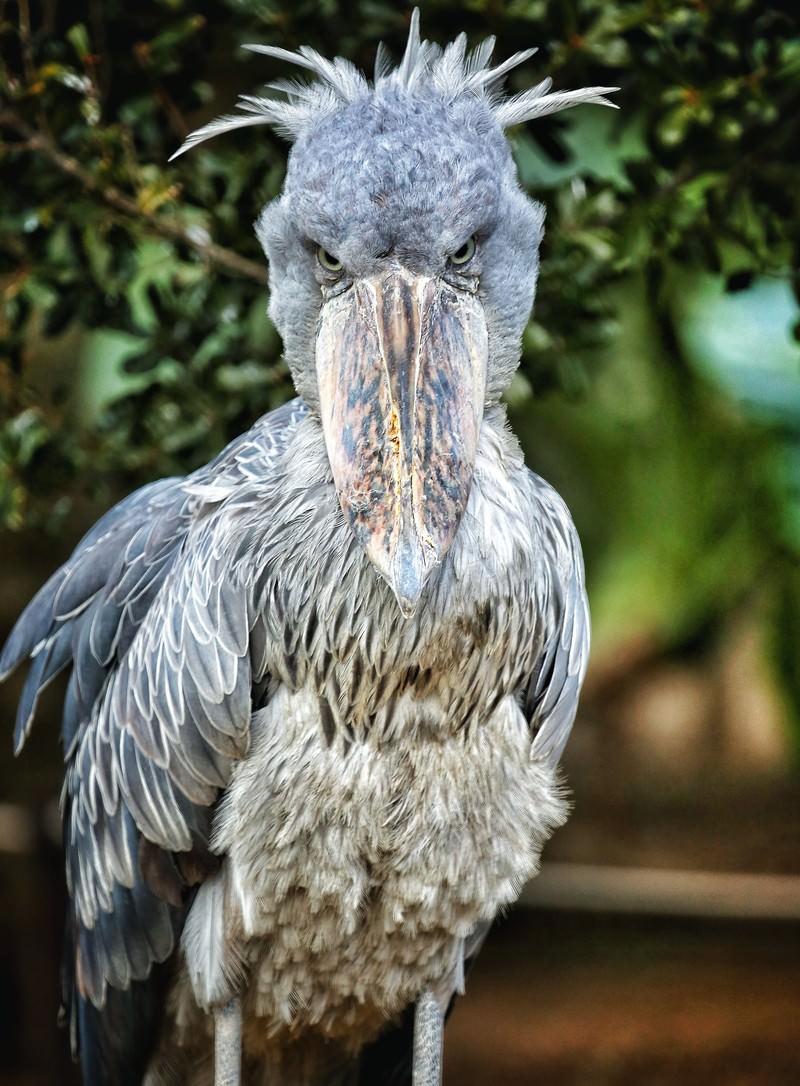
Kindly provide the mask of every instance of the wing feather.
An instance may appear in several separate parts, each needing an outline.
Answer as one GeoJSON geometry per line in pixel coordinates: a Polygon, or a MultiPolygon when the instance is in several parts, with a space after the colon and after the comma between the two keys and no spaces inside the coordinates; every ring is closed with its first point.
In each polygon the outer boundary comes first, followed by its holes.
{"type": "Polygon", "coordinates": [[[40,694],[50,683],[70,662],[72,651],[70,630],[62,628],[41,644],[39,650],[34,657],[21,693],[16,715],[14,739],[16,749],[20,749],[28,735],[34,719],[40,694]]]}
{"type": "Polygon", "coordinates": [[[90,1039],[95,1054],[84,1063],[85,1082],[129,1082],[131,1053],[140,1063],[153,1040],[154,1004],[162,988],[158,966],[172,954],[185,914],[188,885],[217,863],[209,849],[211,805],[229,780],[232,765],[248,748],[252,695],[250,627],[254,623],[246,579],[241,575],[243,547],[225,503],[231,498],[241,508],[249,491],[266,477],[307,408],[296,400],[263,419],[204,468],[185,479],[166,479],[142,488],[107,513],[84,537],[69,560],[49,579],[22,614],[0,654],[0,680],[29,656],[32,661],[18,709],[15,742],[19,750],[30,730],[40,692],[62,669],[73,665],[64,700],[62,731],[66,769],[62,799],[67,877],[71,901],[63,984],[76,1046],[90,1039]]]}
{"type": "Polygon", "coordinates": [[[588,660],[590,637],[590,623],[580,544],[568,510],[556,492],[536,476],[532,476],[540,529],[540,549],[535,588],[535,601],[539,624],[537,641],[540,649],[525,695],[525,711],[534,734],[533,754],[554,767],[560,759],[572,728],[588,660]]]}

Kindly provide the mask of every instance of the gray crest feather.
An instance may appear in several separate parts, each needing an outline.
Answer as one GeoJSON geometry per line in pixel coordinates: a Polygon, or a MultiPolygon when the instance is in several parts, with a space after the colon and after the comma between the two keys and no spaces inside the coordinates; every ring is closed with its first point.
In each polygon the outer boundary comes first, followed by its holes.
{"type": "Polygon", "coordinates": [[[481,73],[487,66],[493,52],[496,43],[496,39],[494,35],[490,35],[473,50],[465,59],[464,70],[466,77],[471,78],[481,73]]]}
{"type": "Polygon", "coordinates": [[[536,87],[524,92],[498,104],[494,109],[495,116],[503,128],[508,127],[585,103],[595,104],[618,109],[617,105],[603,96],[612,93],[618,89],[613,87],[598,87],[564,92],[546,93],[552,83],[547,79],[536,87]]]}
{"type": "Polygon", "coordinates": [[[538,48],[532,47],[527,49],[517,52],[500,64],[492,68],[487,66],[489,57],[481,68],[476,67],[470,78],[470,86],[477,92],[486,91],[499,85],[510,71],[524,63],[538,52],[538,48]]]}
{"type": "Polygon", "coordinates": [[[248,44],[243,48],[302,67],[317,78],[317,82],[306,84],[296,81],[269,83],[267,88],[284,94],[286,98],[242,95],[237,103],[239,114],[226,114],[191,133],[169,161],[198,144],[224,132],[257,125],[270,125],[293,141],[338,108],[388,86],[400,86],[409,91],[422,93],[426,84],[452,102],[463,95],[484,100],[497,123],[504,128],[585,103],[616,107],[604,96],[619,89],[615,87],[594,87],[550,94],[551,81],[545,80],[531,89],[504,101],[499,90],[507,74],[535,54],[535,47],[519,51],[495,67],[488,66],[496,39],[489,37],[468,53],[466,35],[461,33],[443,49],[419,37],[419,9],[413,9],[405,52],[398,66],[392,70],[385,46],[381,43],[376,54],[374,83],[370,83],[349,60],[338,57],[331,62],[306,45],[295,52],[272,45],[248,44]]]}

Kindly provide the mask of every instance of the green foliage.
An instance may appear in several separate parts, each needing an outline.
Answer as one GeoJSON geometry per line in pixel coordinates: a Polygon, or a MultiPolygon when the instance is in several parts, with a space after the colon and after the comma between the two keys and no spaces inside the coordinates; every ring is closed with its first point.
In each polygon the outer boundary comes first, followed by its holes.
{"type": "MultiPolygon", "coordinates": [[[[541,52],[511,79],[514,91],[549,73],[558,87],[619,83],[619,113],[584,107],[513,132],[522,182],[549,206],[536,315],[525,332],[523,368],[509,395],[532,454],[565,489],[578,512],[594,576],[600,629],[648,623],[664,640],[686,638],[756,586],[774,601],[776,656],[786,675],[797,672],[798,618],[785,601],[800,596],[800,360],[798,311],[800,19],[789,0],[571,0],[472,0],[465,5],[435,0],[421,5],[425,35],[443,42],[464,28],[473,42],[494,32],[498,57],[535,43],[541,52]]],[[[41,6],[20,0],[17,19],[0,22],[3,200],[0,212],[0,286],[4,299],[0,364],[0,524],[57,526],[73,499],[191,468],[292,392],[278,339],[265,315],[264,265],[250,223],[280,187],[287,147],[265,128],[229,135],[171,164],[166,161],[188,131],[230,107],[234,97],[284,73],[278,65],[238,49],[247,40],[344,53],[369,70],[380,38],[400,56],[410,11],[378,1],[165,0],[137,7],[113,0],[41,6]]]]}

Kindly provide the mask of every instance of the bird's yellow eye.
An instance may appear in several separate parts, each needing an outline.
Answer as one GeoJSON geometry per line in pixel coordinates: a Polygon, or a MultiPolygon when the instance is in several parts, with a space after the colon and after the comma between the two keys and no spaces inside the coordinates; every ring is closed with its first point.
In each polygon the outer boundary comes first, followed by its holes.
{"type": "Polygon", "coordinates": [[[474,236],[471,236],[461,247],[450,255],[449,262],[455,266],[460,266],[464,265],[470,261],[474,255],[476,250],[476,244],[474,236]]]}
{"type": "Polygon", "coordinates": [[[343,266],[341,261],[321,246],[317,248],[317,257],[320,264],[326,271],[333,272],[340,272],[343,266]]]}

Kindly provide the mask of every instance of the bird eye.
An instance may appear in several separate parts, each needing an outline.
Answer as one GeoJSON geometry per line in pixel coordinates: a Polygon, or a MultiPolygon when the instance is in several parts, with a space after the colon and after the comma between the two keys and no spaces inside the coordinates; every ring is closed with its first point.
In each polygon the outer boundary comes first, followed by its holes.
{"type": "Polygon", "coordinates": [[[341,261],[321,246],[317,248],[317,257],[320,264],[326,271],[333,272],[340,272],[343,266],[341,261]]]}
{"type": "Polygon", "coordinates": [[[475,236],[471,236],[461,247],[450,255],[449,262],[455,266],[460,266],[469,262],[475,254],[476,248],[475,236]]]}

